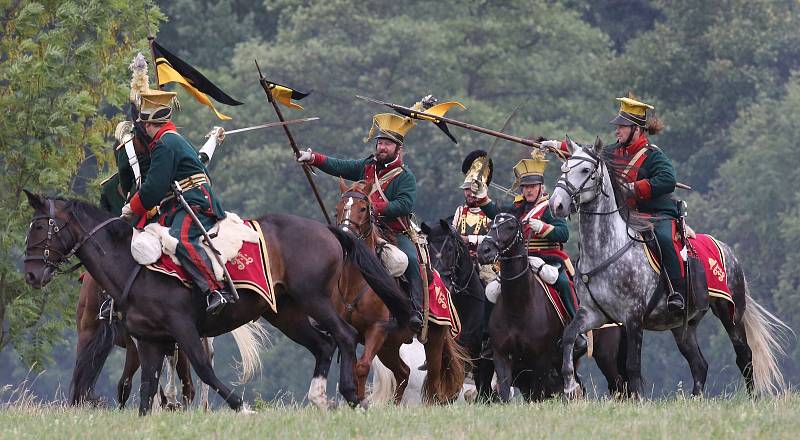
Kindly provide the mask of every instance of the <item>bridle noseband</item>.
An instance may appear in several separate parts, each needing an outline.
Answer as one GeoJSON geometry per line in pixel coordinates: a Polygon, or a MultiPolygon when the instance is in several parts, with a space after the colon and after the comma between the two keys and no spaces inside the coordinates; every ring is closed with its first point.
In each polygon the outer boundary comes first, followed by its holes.
{"type": "Polygon", "coordinates": [[[356,235],[359,239],[364,240],[372,233],[376,217],[374,211],[367,195],[357,191],[346,191],[341,196],[342,201],[347,199],[343,208],[342,219],[337,225],[342,229],[351,232],[356,235]],[[350,219],[350,212],[352,208],[353,199],[365,201],[367,203],[369,212],[367,219],[361,222],[355,222],[350,219]],[[362,233],[362,228],[365,228],[362,233]]]}
{"type": "MultiPolygon", "coordinates": [[[[46,267],[52,268],[55,273],[68,273],[74,271],[83,264],[80,262],[63,271],[60,267],[65,264],[96,233],[107,225],[117,220],[122,221],[122,219],[115,216],[104,221],[99,224],[86,233],[79,220],[71,212],[69,219],[60,226],[55,215],[55,205],[52,199],[47,199],[48,211],[48,215],[35,215],[33,218],[29,227],[30,232],[36,222],[46,220],[48,225],[48,229],[46,238],[36,243],[26,245],[26,255],[23,262],[34,261],[43,261],[46,267]],[[75,243],[69,251],[64,253],[56,249],[51,249],[52,240],[57,238],[59,242],[65,249],[68,245],[59,233],[67,229],[67,226],[73,218],[81,231],[83,236],[80,240],[70,237],[75,243]],[[28,255],[28,251],[41,247],[43,250],[42,256],[28,255]],[[51,259],[52,253],[57,253],[56,258],[51,259]]],[[[105,253],[101,247],[101,252],[105,253]]]]}
{"type": "Polygon", "coordinates": [[[593,194],[592,201],[601,195],[609,196],[604,187],[604,181],[602,178],[602,169],[605,165],[603,161],[597,156],[588,151],[584,150],[589,157],[584,157],[569,159],[578,162],[570,167],[568,161],[564,162],[561,168],[562,173],[555,186],[564,190],[570,198],[576,211],[586,214],[592,214],[601,215],[612,214],[620,209],[606,213],[589,212],[581,209],[582,204],[590,202],[582,202],[581,195],[585,193],[589,193],[593,194]],[[592,168],[586,178],[577,186],[571,183],[567,177],[570,171],[585,162],[591,164],[592,168]],[[590,181],[596,181],[592,186],[586,186],[590,181]]]}

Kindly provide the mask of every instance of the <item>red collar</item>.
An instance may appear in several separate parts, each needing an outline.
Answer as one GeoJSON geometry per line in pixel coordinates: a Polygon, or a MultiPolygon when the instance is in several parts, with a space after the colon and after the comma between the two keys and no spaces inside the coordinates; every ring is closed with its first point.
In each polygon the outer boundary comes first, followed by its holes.
{"type": "Polygon", "coordinates": [[[621,155],[626,156],[630,156],[634,155],[641,149],[649,145],[649,141],[645,135],[641,135],[638,139],[628,146],[621,149],[620,150],[621,155]]]}
{"type": "Polygon", "coordinates": [[[148,146],[151,152],[155,147],[156,142],[160,139],[162,135],[168,131],[177,131],[176,126],[170,121],[168,121],[160,128],[152,139],[148,146]]]}

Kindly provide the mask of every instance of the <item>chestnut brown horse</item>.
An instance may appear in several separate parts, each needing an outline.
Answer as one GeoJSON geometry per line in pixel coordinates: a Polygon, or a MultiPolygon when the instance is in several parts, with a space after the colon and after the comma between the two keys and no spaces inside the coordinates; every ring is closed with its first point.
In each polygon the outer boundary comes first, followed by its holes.
{"type": "MultiPolygon", "coordinates": [[[[336,303],[338,314],[357,329],[365,348],[356,364],[355,375],[359,398],[365,398],[367,378],[373,358],[377,355],[385,366],[391,370],[397,383],[397,389],[394,393],[395,402],[400,403],[410,374],[409,367],[400,359],[399,349],[402,344],[411,342],[414,332],[407,326],[399,326],[393,320],[388,308],[365,282],[358,271],[350,269],[343,272],[341,296],[336,303]]],[[[453,338],[448,327],[435,324],[431,322],[425,348],[428,372],[423,389],[423,401],[430,403],[448,403],[458,396],[464,382],[465,366],[468,356],[453,338]]],[[[337,205],[337,224],[362,239],[369,249],[375,250],[381,235],[375,221],[375,215],[369,199],[370,188],[365,181],[355,182],[349,189],[340,178],[341,197],[337,205]]],[[[418,264],[415,260],[408,264],[418,264]]]]}
{"type": "MultiPolygon", "coordinates": [[[[34,210],[27,236],[24,270],[27,283],[37,289],[46,285],[72,255],[76,256],[98,282],[106,288],[123,314],[123,324],[136,341],[142,372],[139,412],[143,416],[150,411],[164,357],[177,344],[186,354],[201,380],[211,386],[235,410],[246,410],[241,397],[232,391],[216,376],[202,346],[201,337],[226,333],[262,316],[270,317],[270,305],[257,294],[243,290],[238,301],[228,305],[217,315],[207,316],[202,298],[174,278],[141,268],[130,254],[132,228],[119,218],[89,204],[76,200],[47,198],[26,191],[29,203],[34,210]]],[[[362,402],[356,395],[353,376],[357,335],[353,327],[337,315],[332,299],[338,294],[338,284],[343,272],[353,264],[403,325],[408,322],[408,300],[381,266],[376,256],[351,234],[297,216],[274,214],[257,219],[269,248],[269,259],[278,307],[286,306],[287,311],[299,310],[304,314],[291,316],[278,312],[277,319],[291,319],[310,316],[331,334],[341,354],[339,391],[352,406],[362,402]]]]}

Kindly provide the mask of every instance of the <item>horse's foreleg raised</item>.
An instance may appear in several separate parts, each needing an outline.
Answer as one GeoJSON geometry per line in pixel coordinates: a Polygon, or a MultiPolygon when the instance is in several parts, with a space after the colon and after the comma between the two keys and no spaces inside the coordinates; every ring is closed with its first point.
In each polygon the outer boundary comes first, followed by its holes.
{"type": "Polygon", "coordinates": [[[680,351],[687,361],[690,368],[693,380],[693,385],[692,396],[698,396],[702,395],[707,376],[708,365],[701,352],[696,337],[696,330],[699,323],[699,319],[689,322],[684,336],[682,327],[672,329],[673,336],[680,351]]]}
{"type": "Polygon", "coordinates": [[[394,391],[394,398],[395,404],[399,405],[402,401],[404,395],[409,382],[410,372],[409,366],[405,363],[400,355],[400,347],[403,342],[396,342],[397,337],[393,336],[388,342],[384,344],[378,356],[383,364],[391,371],[394,376],[396,384],[396,388],[394,391]]]}

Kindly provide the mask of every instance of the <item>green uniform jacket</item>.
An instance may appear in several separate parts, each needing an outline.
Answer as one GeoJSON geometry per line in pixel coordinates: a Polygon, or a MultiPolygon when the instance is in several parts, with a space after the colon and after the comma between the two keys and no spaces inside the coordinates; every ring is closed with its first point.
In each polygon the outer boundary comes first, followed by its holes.
{"type": "MultiPolygon", "coordinates": [[[[382,220],[388,223],[394,221],[399,217],[409,216],[413,211],[416,195],[416,179],[412,172],[403,165],[405,171],[393,179],[383,191],[389,202],[388,206],[381,213],[382,220]]],[[[364,159],[354,160],[337,159],[320,155],[321,157],[312,164],[325,173],[353,181],[367,180],[365,169],[370,165],[377,165],[373,155],[364,159]]]]}
{"type": "MultiPolygon", "coordinates": [[[[543,238],[551,242],[560,243],[566,243],[569,238],[569,230],[568,225],[565,219],[557,218],[552,215],[549,207],[547,207],[539,218],[543,222],[554,228],[543,238]]],[[[516,202],[510,205],[502,206],[498,206],[495,201],[491,201],[480,208],[489,218],[493,219],[498,213],[505,212],[510,213],[520,219],[534,206],[523,202],[516,202]]],[[[523,225],[524,232],[527,238],[529,225],[523,225]]]]}
{"type": "MultiPolygon", "coordinates": [[[[151,158],[148,172],[139,191],[133,198],[131,202],[131,208],[138,214],[142,215],[147,211],[156,206],[165,198],[172,195],[171,184],[194,175],[202,173],[208,175],[207,169],[199,159],[197,151],[185,138],[174,132],[166,132],[157,140],[151,148],[151,158]]],[[[220,202],[215,196],[208,182],[199,187],[184,191],[183,195],[190,206],[195,206],[199,208],[198,214],[219,219],[225,218],[225,214],[220,202]]],[[[159,222],[167,226],[171,224],[173,215],[176,209],[182,209],[175,200],[171,200],[161,207],[162,217],[159,222]]]]}
{"type": "MultiPolygon", "coordinates": [[[[115,215],[120,215],[123,205],[127,202],[127,198],[135,188],[135,178],[126,153],[123,147],[117,151],[116,157],[118,172],[102,184],[100,204],[101,208],[115,215]]],[[[148,170],[150,158],[149,154],[137,155],[141,173],[144,178],[148,170]]]]}
{"type": "MultiPolygon", "coordinates": [[[[672,197],[676,184],[676,173],[673,165],[669,158],[658,147],[648,144],[645,161],[640,166],[634,183],[637,195],[635,202],[637,210],[643,213],[666,216],[677,218],[679,215],[675,199],[672,197]],[[649,190],[644,192],[645,197],[640,197],[641,191],[638,182],[647,180],[649,190]]],[[[615,152],[619,150],[619,143],[609,145],[615,152]]]]}

